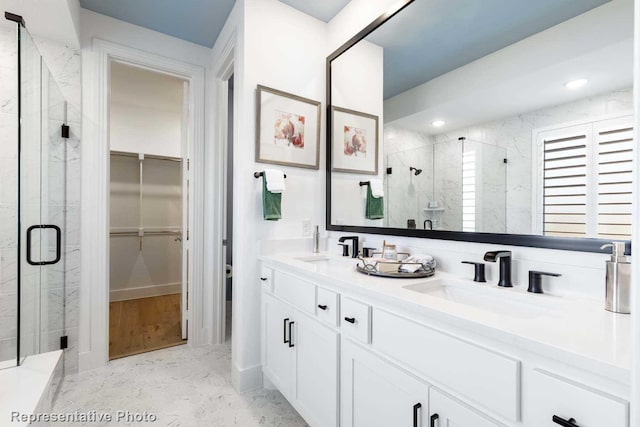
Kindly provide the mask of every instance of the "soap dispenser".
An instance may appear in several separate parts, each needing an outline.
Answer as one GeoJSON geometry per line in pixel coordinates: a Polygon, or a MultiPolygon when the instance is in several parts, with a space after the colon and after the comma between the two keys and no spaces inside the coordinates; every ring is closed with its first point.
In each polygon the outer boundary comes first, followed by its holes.
{"type": "Polygon", "coordinates": [[[624,255],[625,249],[625,242],[613,242],[602,246],[601,249],[612,248],[611,260],[606,262],[606,298],[605,309],[615,313],[630,314],[630,295],[631,273],[631,265],[630,258],[624,255]]]}

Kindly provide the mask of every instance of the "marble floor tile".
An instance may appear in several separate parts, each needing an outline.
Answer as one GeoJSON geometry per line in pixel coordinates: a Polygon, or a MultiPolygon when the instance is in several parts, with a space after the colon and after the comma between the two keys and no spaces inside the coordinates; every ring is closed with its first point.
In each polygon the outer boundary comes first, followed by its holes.
{"type": "Polygon", "coordinates": [[[153,413],[157,418],[157,422],[138,424],[131,422],[93,423],[85,425],[95,426],[134,425],[195,427],[199,426],[216,427],[239,426],[243,427],[262,426],[301,427],[307,425],[279,392],[261,389],[241,394],[235,391],[231,383],[231,362],[230,345],[210,347],[199,347],[181,346],[138,355],[112,361],[105,367],[88,372],[66,376],[55,400],[53,412],[91,411],[110,412],[115,416],[118,410],[134,413],[153,413]]]}

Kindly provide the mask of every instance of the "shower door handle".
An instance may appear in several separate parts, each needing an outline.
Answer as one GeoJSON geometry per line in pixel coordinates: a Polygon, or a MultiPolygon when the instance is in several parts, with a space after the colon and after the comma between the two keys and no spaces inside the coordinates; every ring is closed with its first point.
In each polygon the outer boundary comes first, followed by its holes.
{"type": "Polygon", "coordinates": [[[31,265],[43,266],[46,265],[52,265],[58,263],[61,259],[61,240],[62,236],[60,227],[53,225],[42,224],[40,225],[34,225],[28,228],[26,234],[26,238],[27,242],[26,253],[27,262],[31,265]],[[32,240],[32,232],[37,229],[43,230],[46,229],[53,229],[56,233],[56,254],[54,259],[50,261],[33,261],[32,256],[32,250],[31,246],[32,240]]]}

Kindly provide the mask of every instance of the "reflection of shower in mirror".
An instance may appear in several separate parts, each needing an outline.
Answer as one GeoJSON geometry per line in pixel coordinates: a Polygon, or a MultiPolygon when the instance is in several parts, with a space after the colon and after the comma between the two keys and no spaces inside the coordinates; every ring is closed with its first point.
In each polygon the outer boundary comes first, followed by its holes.
{"type": "Polygon", "coordinates": [[[411,166],[410,168],[409,168],[411,172],[412,170],[415,176],[416,176],[420,174],[421,172],[422,174],[422,169],[419,169],[411,166]]]}

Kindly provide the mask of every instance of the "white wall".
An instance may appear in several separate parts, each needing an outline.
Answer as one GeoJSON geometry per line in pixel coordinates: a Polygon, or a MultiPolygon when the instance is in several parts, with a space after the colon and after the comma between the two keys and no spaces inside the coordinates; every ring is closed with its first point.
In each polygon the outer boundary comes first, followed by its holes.
{"type": "Polygon", "coordinates": [[[238,2],[225,29],[214,47],[213,63],[218,64],[229,40],[235,36],[234,54],[236,127],[234,138],[234,250],[233,327],[232,336],[234,386],[243,390],[261,385],[260,348],[260,295],[257,242],[263,239],[301,237],[302,233],[302,220],[308,220],[321,226],[324,222],[324,113],[320,128],[320,171],[281,166],[287,175],[287,189],[282,198],[282,221],[266,221],[262,220],[261,181],[253,177],[254,172],[269,166],[255,162],[256,86],[260,84],[321,102],[324,107],[325,91],[326,24],[275,0],[246,0],[238,2]]]}
{"type": "Polygon", "coordinates": [[[110,150],[174,157],[182,157],[182,134],[184,81],[175,77],[117,63],[111,63],[110,150]]]}
{"type": "MultiPolygon", "coordinates": [[[[359,186],[359,182],[374,179],[382,180],[384,176],[383,107],[383,49],[369,42],[363,42],[355,46],[346,53],[334,60],[332,64],[332,102],[334,106],[374,115],[378,117],[378,175],[369,175],[340,172],[332,172],[332,197],[335,202],[332,206],[332,216],[335,224],[342,224],[372,226],[382,226],[384,219],[370,220],[365,218],[365,206],[367,190],[366,186],[359,186]]],[[[367,147],[369,153],[373,153],[373,141],[369,140],[367,147]]],[[[337,143],[341,144],[339,133],[337,143]]]]}
{"type": "MultiPolygon", "coordinates": [[[[80,4],[79,0],[49,0],[45,1],[35,0],[0,0],[0,10],[10,12],[22,16],[30,33],[35,36],[41,38],[76,49],[79,47],[79,26],[80,4]]],[[[5,26],[15,29],[15,24],[7,22],[3,19],[0,23],[0,27],[5,26]]]]}

